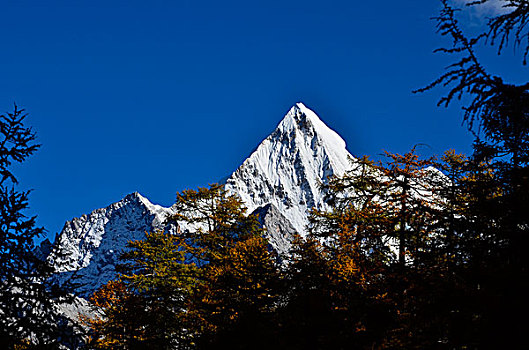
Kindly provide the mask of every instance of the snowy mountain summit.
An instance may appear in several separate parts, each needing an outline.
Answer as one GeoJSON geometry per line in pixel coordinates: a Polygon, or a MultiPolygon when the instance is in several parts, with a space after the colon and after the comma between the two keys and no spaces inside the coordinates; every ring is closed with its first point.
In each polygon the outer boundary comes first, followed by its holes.
{"type": "MultiPolygon", "coordinates": [[[[316,114],[301,103],[297,103],[290,110],[276,128],[226,181],[225,185],[228,192],[239,196],[248,208],[248,213],[258,213],[261,224],[267,229],[267,237],[274,248],[281,254],[287,253],[293,233],[305,233],[308,210],[314,207],[321,209],[325,208],[324,194],[320,186],[330,175],[342,175],[350,166],[350,155],[342,138],[322,122],[316,114]]],[[[132,193],[117,203],[67,222],[62,231],[57,237],[52,251],[48,258],[53,262],[60,278],[67,278],[73,274],[81,275],[80,282],[85,285],[78,290],[80,295],[87,296],[101,285],[114,277],[114,270],[120,254],[129,240],[141,239],[146,231],[157,229],[175,230],[177,228],[164,226],[164,219],[173,213],[173,209],[152,204],[138,193],[132,193]],[[67,254],[56,255],[57,250],[67,254]]]]}
{"type": "Polygon", "coordinates": [[[324,195],[319,185],[326,182],[328,177],[332,175],[341,175],[351,167],[350,162],[351,155],[346,149],[345,141],[334,131],[324,124],[316,114],[301,103],[297,103],[290,110],[272,134],[268,136],[231,176],[226,183],[226,189],[231,193],[238,194],[247,206],[250,212],[269,203],[273,204],[289,221],[298,233],[303,234],[307,222],[307,211],[314,207],[321,209],[325,208],[324,195]]]}

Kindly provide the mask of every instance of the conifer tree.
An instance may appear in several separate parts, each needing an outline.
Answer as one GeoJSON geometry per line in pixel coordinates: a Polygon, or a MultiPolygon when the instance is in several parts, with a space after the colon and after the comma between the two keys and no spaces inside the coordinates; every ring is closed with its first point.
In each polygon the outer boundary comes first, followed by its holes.
{"type": "Polygon", "coordinates": [[[90,346],[98,348],[143,348],[150,347],[158,349],[217,348],[227,345],[247,348],[255,344],[254,336],[264,332],[263,327],[253,327],[256,323],[271,329],[270,316],[277,298],[276,287],[279,273],[275,257],[263,236],[263,232],[256,217],[246,215],[246,209],[237,197],[227,195],[222,186],[214,185],[208,188],[178,192],[174,216],[168,219],[168,223],[175,223],[182,229],[177,233],[154,232],[146,234],[145,239],[128,243],[129,250],[121,256],[123,263],[120,267],[118,280],[109,282],[93,295],[92,300],[96,313],[96,318],[85,317],[84,321],[91,329],[90,346]]]}
{"type": "Polygon", "coordinates": [[[322,211],[313,209],[310,218],[310,233],[313,237],[324,240],[325,244],[330,248],[335,244],[339,245],[344,242],[336,242],[337,239],[342,239],[338,233],[343,232],[348,239],[354,238],[355,242],[361,244],[361,251],[368,253],[372,259],[376,254],[377,260],[389,262],[392,258],[392,253],[389,249],[389,237],[387,233],[391,230],[390,216],[383,203],[380,199],[386,195],[388,185],[376,163],[365,156],[352,161],[352,170],[346,173],[341,177],[332,177],[324,188],[327,193],[326,198],[332,209],[328,211],[322,211]]]}
{"type": "MultiPolygon", "coordinates": [[[[529,7],[526,0],[508,0],[503,3],[505,12],[490,19],[482,33],[473,38],[466,37],[456,16],[457,12],[446,0],[442,0],[443,7],[437,19],[439,33],[452,39],[453,46],[437,51],[460,56],[441,77],[419,91],[426,91],[438,86],[448,87],[448,92],[438,103],[446,106],[465,95],[468,102],[463,109],[463,120],[475,136],[474,151],[469,162],[470,167],[464,185],[469,199],[463,220],[466,227],[460,229],[460,246],[465,248],[465,277],[468,282],[468,295],[479,301],[473,305],[472,313],[477,321],[472,323],[475,330],[473,338],[467,340],[481,346],[529,346],[523,330],[527,327],[527,322],[517,322],[515,309],[525,314],[529,309],[529,304],[521,291],[526,290],[529,271],[529,260],[524,248],[529,242],[528,190],[529,186],[529,83],[516,84],[505,82],[501,76],[490,74],[484,65],[479,61],[476,48],[483,43],[496,45],[500,54],[510,42],[523,51],[525,64],[529,46],[527,40],[527,26],[529,7]]],[[[490,0],[473,1],[470,6],[478,6],[490,0]]]]}
{"type": "Polygon", "coordinates": [[[388,296],[388,290],[385,281],[386,266],[375,258],[366,256],[359,241],[355,241],[355,232],[342,232],[332,248],[312,237],[295,241],[286,273],[286,304],[278,310],[278,322],[283,326],[281,332],[285,335],[287,348],[349,348],[370,349],[380,343],[391,324],[395,308],[394,302],[388,296]]]}
{"type": "Polygon", "coordinates": [[[81,320],[89,329],[89,334],[85,345],[92,349],[141,349],[145,348],[148,335],[145,329],[149,315],[146,308],[145,302],[141,296],[128,289],[126,285],[120,280],[108,282],[97,290],[89,300],[94,308],[94,315],[82,315],[81,320]]]}
{"type": "MultiPolygon", "coordinates": [[[[431,167],[433,159],[420,159],[414,149],[403,155],[385,153],[389,161],[375,163],[364,157],[354,161],[352,171],[330,180],[326,188],[332,208],[327,211],[313,211],[308,240],[296,243],[289,277],[293,276],[291,289],[299,282],[307,283],[307,277],[318,291],[321,305],[328,305],[327,310],[363,310],[361,314],[349,313],[345,319],[357,321],[362,332],[342,332],[350,338],[340,338],[347,344],[348,340],[357,346],[388,348],[429,348],[452,335],[451,310],[462,310],[452,294],[460,291],[454,285],[454,275],[449,273],[445,260],[458,247],[459,227],[451,218],[459,219],[462,214],[459,181],[453,186],[449,178],[431,167]],[[374,314],[381,322],[374,325],[369,321],[374,314]],[[445,208],[452,208],[448,214],[445,208]]],[[[463,165],[457,156],[448,153],[445,158],[454,164],[445,166],[455,180],[460,180],[463,165]]],[[[332,319],[333,312],[318,317],[332,319]]],[[[292,299],[302,300],[303,292],[292,299]]],[[[295,288],[298,292],[308,288],[295,288]]]]}
{"type": "Polygon", "coordinates": [[[389,245],[389,232],[393,232],[393,221],[380,199],[388,189],[380,171],[369,158],[363,157],[354,161],[353,170],[342,177],[333,177],[325,187],[331,210],[313,210],[310,218],[309,233],[306,238],[298,237],[294,242],[286,272],[286,304],[278,310],[279,321],[283,326],[289,348],[370,348],[382,345],[382,341],[394,318],[395,304],[388,295],[387,276],[395,259],[389,245]]]}
{"type": "Polygon", "coordinates": [[[275,287],[278,276],[276,261],[263,236],[263,231],[256,216],[247,216],[246,209],[239,198],[233,195],[228,195],[221,185],[211,185],[210,188],[200,188],[196,190],[187,190],[177,194],[177,200],[175,204],[176,214],[171,220],[191,229],[183,235],[187,238],[187,251],[189,258],[199,269],[197,288],[191,297],[188,306],[188,315],[193,323],[190,327],[196,329],[201,334],[200,347],[205,348],[219,346],[227,341],[234,346],[238,342],[241,347],[253,329],[247,329],[243,333],[241,326],[249,322],[260,322],[272,311],[276,297],[275,287]]]}
{"type": "Polygon", "coordinates": [[[53,272],[52,268],[37,255],[35,242],[43,237],[44,229],[36,226],[36,217],[27,217],[24,212],[28,207],[29,191],[17,191],[18,181],[12,169],[14,164],[23,162],[37,151],[39,146],[35,141],[36,137],[34,132],[24,124],[27,114],[15,105],[13,112],[0,116],[0,348],[12,348],[21,344],[26,344],[25,348],[58,348],[61,343],[74,345],[74,330],[71,323],[62,316],[58,309],[60,303],[72,301],[67,291],[56,285],[52,285],[48,279],[53,272]]]}
{"type": "Polygon", "coordinates": [[[171,349],[176,348],[183,349],[193,342],[193,334],[186,328],[186,304],[196,282],[196,265],[185,263],[185,244],[180,236],[159,231],[146,234],[145,239],[129,242],[127,251],[120,257],[124,262],[120,267],[119,279],[108,283],[96,292],[91,299],[97,316],[94,318],[84,317],[84,321],[91,329],[91,345],[98,348],[140,348],[171,349]]]}
{"type": "Polygon", "coordinates": [[[379,199],[385,209],[392,217],[395,232],[389,235],[396,239],[398,243],[398,263],[402,268],[406,263],[409,256],[412,260],[414,265],[420,264],[421,254],[424,250],[424,244],[429,238],[429,224],[431,220],[428,210],[432,199],[432,174],[428,174],[428,168],[433,164],[431,159],[421,160],[414,147],[410,152],[403,155],[386,152],[388,162],[377,167],[381,174],[385,190],[383,194],[379,199]]]}

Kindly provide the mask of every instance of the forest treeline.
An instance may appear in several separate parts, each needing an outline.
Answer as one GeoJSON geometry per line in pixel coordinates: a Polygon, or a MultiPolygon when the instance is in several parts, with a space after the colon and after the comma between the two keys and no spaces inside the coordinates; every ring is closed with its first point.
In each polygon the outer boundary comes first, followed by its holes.
{"type": "Polygon", "coordinates": [[[246,216],[244,204],[235,195],[227,195],[220,184],[177,194],[176,215],[171,221],[198,228],[192,232],[171,233],[149,232],[143,240],[130,242],[128,252],[123,254],[119,277],[96,292],[91,300],[98,312],[96,317],[85,317],[84,322],[90,327],[89,346],[93,348],[160,349],[274,348],[291,349],[372,349],[481,348],[524,341],[524,326],[513,318],[513,309],[521,299],[526,281],[519,256],[513,250],[517,234],[526,229],[509,223],[511,214],[505,203],[511,200],[495,166],[448,151],[439,159],[421,159],[413,150],[403,155],[387,153],[387,161],[376,163],[365,157],[355,160],[352,170],[342,177],[333,177],[325,187],[333,207],[327,211],[312,210],[307,236],[295,238],[289,255],[280,259],[265,241],[257,216],[246,216]]]}
{"type": "MultiPolygon", "coordinates": [[[[80,338],[89,349],[399,349],[529,349],[527,313],[529,220],[529,84],[511,84],[488,72],[475,55],[477,45],[492,45],[500,54],[511,45],[527,57],[529,4],[526,0],[506,0],[506,12],[490,19],[484,33],[472,38],[466,37],[449,2],[445,0],[436,21],[440,34],[449,38],[453,45],[438,50],[457,58],[441,77],[418,92],[440,87],[448,90],[438,104],[446,106],[464,97],[463,120],[475,137],[472,155],[462,155],[450,150],[437,157],[422,158],[414,148],[405,154],[386,153],[383,161],[374,161],[366,156],[352,160],[352,170],[323,184],[330,206],[328,210],[312,210],[305,235],[294,237],[289,256],[278,256],[269,245],[256,216],[247,216],[243,202],[217,185],[177,193],[174,216],[167,221],[191,229],[175,232],[148,232],[143,240],[129,242],[116,278],[103,286],[89,299],[95,312],[82,316],[79,325],[64,319],[54,306],[56,302],[68,302],[68,287],[48,284],[52,271],[34,253],[34,239],[42,235],[34,220],[20,214],[27,206],[27,192],[16,192],[17,180],[9,169],[13,162],[21,162],[37,150],[32,130],[23,126],[24,114],[18,109],[0,119],[0,177],[1,231],[0,340],[7,349],[58,348],[60,344],[80,346],[80,338]]],[[[489,2],[481,0],[470,6],[489,2]]]]}

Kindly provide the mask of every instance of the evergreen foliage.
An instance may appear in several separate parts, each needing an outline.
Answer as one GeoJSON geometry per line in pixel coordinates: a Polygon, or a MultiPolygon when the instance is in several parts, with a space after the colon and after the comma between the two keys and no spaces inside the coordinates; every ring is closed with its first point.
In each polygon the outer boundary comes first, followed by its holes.
{"type": "Polygon", "coordinates": [[[129,243],[129,250],[121,256],[124,263],[120,268],[119,279],[106,284],[94,294],[91,300],[95,308],[96,317],[84,316],[84,321],[92,330],[89,343],[95,348],[114,348],[119,349],[124,348],[139,349],[147,347],[158,349],[171,349],[190,341],[191,336],[185,327],[185,311],[186,303],[195,283],[196,269],[194,265],[184,263],[185,259],[184,243],[181,237],[163,232],[147,233],[144,240],[133,241],[129,243]]]}
{"type": "MultiPolygon", "coordinates": [[[[436,204],[434,192],[442,185],[439,181],[440,175],[431,169],[432,159],[421,160],[414,149],[404,155],[386,153],[387,161],[375,163],[366,157],[359,158],[353,165],[353,170],[340,177],[331,178],[327,187],[333,206],[330,212],[313,211],[308,239],[298,247],[298,256],[311,252],[310,262],[325,260],[327,265],[320,265],[320,274],[325,279],[329,279],[333,288],[325,293],[331,300],[340,294],[341,306],[330,306],[329,310],[348,310],[348,315],[339,317],[352,323],[336,325],[334,331],[341,329],[340,333],[333,336],[333,346],[340,348],[355,346],[359,348],[421,348],[430,347],[440,339],[440,331],[428,336],[424,333],[442,325],[439,319],[445,311],[437,305],[430,307],[443,279],[437,270],[437,262],[432,252],[437,246],[431,243],[437,236],[434,225],[436,204]],[[321,255],[316,260],[315,254],[321,255]]],[[[302,276],[311,276],[310,270],[315,268],[305,264],[308,268],[304,271],[299,269],[295,272],[302,276]]],[[[329,280],[312,289],[320,291],[328,290],[329,280]]],[[[296,269],[301,260],[297,260],[290,265],[296,269]]],[[[326,342],[319,347],[325,348],[326,342]]]]}
{"type": "Polygon", "coordinates": [[[25,348],[56,348],[61,344],[75,345],[73,337],[73,325],[62,316],[58,309],[58,304],[73,302],[66,290],[50,283],[48,279],[54,271],[45,261],[41,260],[36,251],[35,242],[44,235],[44,229],[36,226],[35,217],[28,217],[23,213],[28,207],[29,191],[17,191],[18,181],[12,170],[14,164],[23,162],[37,151],[39,146],[35,141],[36,137],[34,132],[24,124],[27,114],[15,105],[13,112],[0,116],[0,347],[9,349],[14,347],[25,348]]]}
{"type": "Polygon", "coordinates": [[[247,337],[236,339],[227,336],[233,328],[240,327],[243,322],[256,321],[265,317],[272,309],[276,296],[274,289],[278,276],[278,267],[274,256],[268,247],[257,217],[247,214],[246,209],[240,199],[233,195],[228,195],[222,185],[212,185],[208,188],[200,188],[196,190],[187,190],[177,194],[176,215],[171,219],[188,227],[193,225],[197,228],[187,234],[189,259],[199,268],[199,275],[197,289],[190,299],[188,314],[193,323],[190,327],[199,331],[200,335],[199,343],[201,348],[214,348],[228,339],[233,344],[239,341],[243,342],[247,337]]]}
{"type": "MultiPolygon", "coordinates": [[[[488,29],[475,38],[467,39],[456,18],[456,11],[444,0],[442,13],[437,19],[440,34],[453,38],[453,47],[439,51],[462,56],[441,77],[420,91],[425,91],[440,85],[450,88],[440,102],[448,106],[455,97],[461,98],[464,94],[471,102],[464,107],[464,120],[475,136],[474,151],[466,166],[466,173],[461,182],[466,203],[458,229],[461,243],[458,247],[465,259],[464,268],[460,273],[466,282],[467,295],[480,302],[471,305],[471,312],[474,317],[473,327],[476,333],[472,339],[474,346],[480,347],[513,345],[519,347],[529,346],[523,330],[527,328],[527,322],[521,321],[516,316],[519,312],[525,314],[529,308],[522,291],[527,289],[529,262],[524,250],[529,242],[528,229],[529,157],[529,83],[519,84],[506,83],[501,77],[489,74],[478,59],[475,47],[485,40],[497,47],[500,54],[512,39],[515,48],[522,47],[525,65],[529,46],[526,28],[529,7],[526,1],[510,0],[503,3],[507,13],[489,19],[488,29]]],[[[476,6],[489,0],[472,2],[471,6],[476,6]]]]}

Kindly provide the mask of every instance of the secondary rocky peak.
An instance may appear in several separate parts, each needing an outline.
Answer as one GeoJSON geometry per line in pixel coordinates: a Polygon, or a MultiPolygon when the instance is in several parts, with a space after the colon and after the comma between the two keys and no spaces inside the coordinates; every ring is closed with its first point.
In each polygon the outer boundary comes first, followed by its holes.
{"type": "Polygon", "coordinates": [[[121,200],[104,208],[98,209],[89,214],[67,221],[63,229],[57,238],[48,259],[60,274],[58,279],[69,279],[73,273],[77,273],[81,276],[78,281],[83,285],[78,291],[81,295],[88,295],[104,283],[115,276],[115,266],[118,262],[120,256],[130,240],[142,239],[146,232],[156,229],[175,230],[174,227],[165,225],[166,218],[173,213],[172,209],[159,206],[152,203],[135,191],[121,200]]]}

